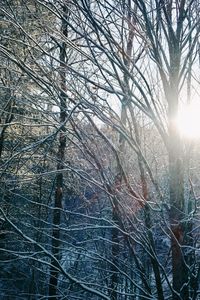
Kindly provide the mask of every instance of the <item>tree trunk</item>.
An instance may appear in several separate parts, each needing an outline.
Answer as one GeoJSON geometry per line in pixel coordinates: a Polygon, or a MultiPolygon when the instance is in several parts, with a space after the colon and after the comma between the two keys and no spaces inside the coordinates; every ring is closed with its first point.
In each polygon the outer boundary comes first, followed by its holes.
{"type": "Polygon", "coordinates": [[[173,287],[174,291],[173,296],[173,300],[183,299],[186,300],[189,298],[187,283],[188,279],[187,271],[182,247],[184,244],[185,227],[183,219],[184,219],[185,206],[184,191],[184,175],[183,152],[183,146],[180,135],[174,121],[176,118],[178,113],[179,93],[179,78],[180,56],[180,51],[176,43],[171,49],[170,57],[171,61],[170,88],[166,96],[168,100],[169,135],[168,151],[169,165],[169,182],[170,204],[170,219],[171,237],[172,259],[172,265],[173,287]]]}
{"type": "Polygon", "coordinates": [[[187,300],[189,296],[187,286],[183,286],[187,283],[188,279],[186,265],[184,259],[184,255],[182,247],[184,245],[185,233],[185,227],[183,219],[184,217],[184,171],[182,157],[181,159],[180,139],[177,135],[172,133],[170,134],[170,138],[171,148],[169,154],[169,177],[170,199],[170,218],[171,236],[172,258],[173,288],[175,292],[173,296],[173,300],[183,299],[187,300]],[[178,295],[180,293],[181,297],[178,295]]]}
{"type": "MultiPolygon", "coordinates": [[[[63,192],[63,173],[62,171],[64,167],[65,158],[66,140],[66,131],[64,123],[66,119],[67,115],[66,110],[66,53],[66,44],[67,43],[63,42],[60,48],[60,79],[61,83],[60,104],[60,123],[62,126],[60,131],[58,152],[57,155],[57,170],[56,181],[55,200],[53,214],[53,221],[52,244],[52,253],[54,257],[58,260],[60,260],[60,255],[59,250],[61,242],[60,239],[60,227],[59,229],[61,219],[61,215],[63,192]]],[[[53,300],[57,300],[57,292],[59,272],[56,268],[54,260],[52,260],[51,263],[50,273],[49,288],[49,299],[53,300]]],[[[68,14],[68,10],[66,4],[63,8],[62,31],[63,35],[67,36],[68,32],[67,31],[66,19],[68,14]]]]}

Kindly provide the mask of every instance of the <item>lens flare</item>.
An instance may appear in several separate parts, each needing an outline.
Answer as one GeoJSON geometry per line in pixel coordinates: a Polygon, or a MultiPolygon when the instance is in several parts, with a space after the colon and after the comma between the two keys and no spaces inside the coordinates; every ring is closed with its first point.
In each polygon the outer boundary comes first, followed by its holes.
{"type": "Polygon", "coordinates": [[[196,102],[194,102],[186,106],[182,106],[179,111],[176,122],[177,127],[179,131],[183,138],[184,137],[190,139],[199,139],[200,137],[200,103],[196,102]]]}

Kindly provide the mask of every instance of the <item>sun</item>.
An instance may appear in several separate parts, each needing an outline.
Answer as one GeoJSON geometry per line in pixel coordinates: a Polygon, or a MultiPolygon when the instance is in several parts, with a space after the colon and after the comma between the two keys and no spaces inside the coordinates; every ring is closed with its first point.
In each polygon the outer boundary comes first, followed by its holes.
{"type": "Polygon", "coordinates": [[[179,111],[177,118],[176,123],[178,130],[182,136],[183,137],[189,139],[200,139],[200,103],[198,102],[192,102],[188,105],[182,106],[179,111]]]}

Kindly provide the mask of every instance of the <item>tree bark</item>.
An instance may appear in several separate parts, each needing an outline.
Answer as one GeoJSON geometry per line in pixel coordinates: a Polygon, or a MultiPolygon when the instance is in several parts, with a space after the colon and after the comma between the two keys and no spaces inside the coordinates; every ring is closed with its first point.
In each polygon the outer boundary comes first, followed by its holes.
{"type": "MultiPolygon", "coordinates": [[[[60,251],[59,249],[61,244],[60,237],[60,228],[59,228],[61,220],[61,214],[63,194],[63,173],[62,171],[64,167],[65,158],[66,140],[66,131],[64,123],[67,117],[66,108],[67,105],[66,100],[66,90],[67,92],[66,85],[66,43],[62,42],[60,49],[60,84],[61,88],[60,97],[60,123],[62,126],[60,131],[59,140],[59,144],[57,156],[57,170],[56,181],[55,200],[53,213],[53,217],[52,248],[52,253],[57,260],[61,259],[60,258],[60,251]]],[[[59,275],[59,271],[56,268],[54,260],[52,260],[51,265],[50,271],[49,290],[49,299],[53,300],[57,300],[57,291],[59,275]]],[[[61,28],[63,35],[67,37],[68,34],[66,20],[68,13],[67,5],[63,5],[63,9],[62,28],[61,28]]]]}
{"type": "Polygon", "coordinates": [[[166,96],[168,103],[169,138],[168,148],[169,168],[169,182],[170,204],[170,219],[171,237],[172,259],[172,265],[173,287],[174,291],[173,296],[173,300],[183,299],[187,300],[189,296],[187,284],[188,278],[187,271],[182,247],[184,244],[185,235],[184,216],[185,201],[184,196],[184,175],[183,152],[183,144],[179,133],[174,121],[176,118],[178,113],[179,95],[179,79],[180,57],[181,55],[177,40],[171,45],[170,52],[170,60],[171,70],[169,82],[169,90],[166,96]]]}

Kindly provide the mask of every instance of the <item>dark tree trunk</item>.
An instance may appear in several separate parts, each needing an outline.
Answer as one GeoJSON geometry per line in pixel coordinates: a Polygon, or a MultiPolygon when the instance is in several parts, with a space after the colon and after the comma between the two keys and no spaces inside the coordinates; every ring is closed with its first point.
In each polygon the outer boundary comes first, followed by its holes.
{"type": "Polygon", "coordinates": [[[188,282],[188,276],[182,247],[185,242],[185,226],[184,222],[185,216],[184,217],[185,210],[184,187],[184,175],[183,152],[183,146],[180,134],[174,123],[174,121],[178,113],[179,93],[179,78],[180,56],[180,51],[178,46],[175,42],[171,49],[170,56],[171,63],[170,86],[167,97],[168,101],[169,132],[168,154],[169,160],[169,182],[170,204],[170,219],[171,237],[172,259],[172,265],[173,287],[174,291],[173,296],[173,300],[183,299],[185,300],[189,299],[187,280],[188,282]]]}
{"type": "MultiPolygon", "coordinates": [[[[60,48],[60,79],[61,83],[60,102],[60,123],[62,126],[60,131],[58,152],[57,155],[57,170],[56,181],[55,200],[53,213],[53,217],[52,248],[52,254],[59,262],[60,258],[60,248],[61,244],[60,237],[60,228],[62,203],[63,193],[63,173],[62,171],[64,167],[65,160],[66,138],[66,131],[64,123],[65,123],[67,117],[66,108],[67,104],[66,92],[67,91],[66,86],[66,44],[67,43],[63,42],[60,48]]],[[[56,267],[54,260],[52,260],[51,265],[50,271],[49,290],[49,299],[57,300],[57,291],[59,275],[59,272],[56,267]]],[[[67,5],[63,7],[62,32],[64,36],[68,36],[67,28],[66,19],[68,15],[67,5]]]]}
{"type": "Polygon", "coordinates": [[[179,136],[171,136],[171,142],[172,148],[169,154],[169,161],[170,199],[170,218],[171,236],[172,258],[173,287],[175,292],[173,296],[173,300],[184,299],[184,300],[189,299],[188,288],[186,284],[188,280],[188,276],[184,256],[184,249],[181,247],[184,245],[185,239],[184,204],[184,170],[180,150],[176,148],[179,143],[179,136]],[[178,294],[181,294],[181,299],[180,297],[178,294]]]}

